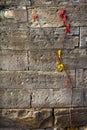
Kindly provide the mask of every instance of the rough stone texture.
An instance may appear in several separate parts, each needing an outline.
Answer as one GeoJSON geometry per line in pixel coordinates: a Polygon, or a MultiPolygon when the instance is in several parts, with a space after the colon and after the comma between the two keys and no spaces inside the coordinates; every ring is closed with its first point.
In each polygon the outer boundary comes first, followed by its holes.
{"type": "MultiPolygon", "coordinates": [[[[53,48],[51,49],[58,48],[62,48],[62,44],[61,43],[63,40],[64,32],[64,28],[51,28],[53,27],[49,28],[41,28],[37,27],[39,28],[32,28],[30,29],[30,33],[29,37],[31,42],[30,43],[30,49],[42,49],[53,48]]],[[[79,29],[77,26],[76,28],[72,27],[72,33],[68,36],[66,37],[65,41],[64,48],[71,49],[72,49],[76,46],[78,46],[78,40],[79,36],[78,38],[79,33],[79,29]],[[74,34],[74,38],[73,36],[74,34]]]]}
{"type": "Polygon", "coordinates": [[[12,23],[19,22],[26,22],[27,21],[27,17],[26,6],[23,6],[23,7],[11,9],[12,10],[8,9],[1,11],[1,14],[0,15],[2,19],[7,20],[5,21],[10,23],[11,21],[11,23],[14,22],[12,23]]]}
{"type": "MultiPolygon", "coordinates": [[[[32,89],[38,88],[39,89],[44,88],[48,89],[49,88],[55,88],[60,89],[58,88],[62,88],[66,87],[64,86],[66,79],[67,81],[67,76],[65,72],[62,73],[58,72],[52,73],[54,72],[40,72],[28,71],[30,72],[22,71],[0,71],[0,88],[27,88],[25,87],[32,89]]],[[[71,70],[71,80],[74,86],[75,86],[75,71],[71,70]]]]}
{"type": "Polygon", "coordinates": [[[52,114],[52,109],[10,109],[6,110],[8,109],[2,109],[4,110],[0,110],[0,115],[2,115],[2,118],[0,122],[0,126],[3,126],[4,124],[5,127],[9,125],[7,124],[10,123],[10,127],[15,126],[15,127],[19,127],[21,123],[21,129],[22,127],[26,128],[35,129],[35,128],[37,129],[48,127],[52,127],[52,123],[53,119],[52,114]],[[14,125],[12,122],[15,122],[14,125]],[[11,124],[10,122],[11,121],[11,124]]]}
{"type": "Polygon", "coordinates": [[[83,93],[83,89],[79,89],[75,88],[73,89],[73,93],[70,88],[66,89],[66,88],[64,89],[60,88],[62,89],[57,90],[59,89],[55,90],[49,89],[50,90],[44,89],[35,90],[35,93],[33,90],[32,99],[32,107],[49,107],[47,106],[52,107],[64,107],[62,106],[66,107],[70,107],[72,104],[72,107],[78,107],[86,105],[85,106],[87,105],[86,96],[86,90],[85,92],[86,88],[83,93]],[[84,93],[84,97],[83,95],[84,93]],[[84,105],[83,103],[84,101],[84,105]]]}
{"type": "Polygon", "coordinates": [[[46,90],[48,89],[42,89],[34,90],[32,94],[32,107],[36,107],[34,108],[38,107],[42,107],[40,108],[45,107],[61,107],[66,106],[64,107],[69,107],[71,103],[71,96],[70,89],[65,89],[67,88],[63,89],[55,90],[50,89],[46,90]]]}
{"type": "Polygon", "coordinates": [[[83,100],[84,98],[83,102],[84,106],[87,106],[87,88],[84,88],[83,91],[83,100]]]}
{"type": "MultiPolygon", "coordinates": [[[[51,49],[62,48],[62,43],[61,45],[62,39],[63,41],[62,34],[64,37],[64,28],[51,28],[53,27],[49,28],[48,27],[46,28],[33,28],[29,29],[28,30],[27,25],[26,23],[24,27],[24,23],[21,27],[20,23],[19,26],[17,26],[13,24],[9,27],[8,25],[8,27],[0,25],[2,26],[0,38],[1,42],[0,43],[0,48],[3,49],[9,49],[20,50],[37,49],[49,49],[49,48],[51,49]]],[[[79,28],[77,27],[72,27],[72,31],[69,36],[66,37],[65,42],[64,48],[71,49],[72,49],[78,46],[79,34],[79,28]]]]}
{"type": "Polygon", "coordinates": [[[0,128],[0,130],[24,130],[20,128],[13,128],[9,127],[11,128],[5,128],[7,127],[3,128],[4,127],[0,128]]]}
{"type": "Polygon", "coordinates": [[[72,126],[84,126],[86,122],[87,118],[87,108],[77,108],[79,109],[76,108],[72,109],[74,108],[70,109],[56,109],[54,110],[55,120],[55,125],[59,128],[63,127],[61,128],[63,128],[71,126],[70,125],[70,110],[71,112],[72,119],[71,120],[72,126]]]}
{"type": "Polygon", "coordinates": [[[83,106],[83,100],[84,102],[83,93],[83,89],[74,88],[76,89],[73,90],[72,99],[72,106],[83,106]]]}
{"type": "Polygon", "coordinates": [[[79,87],[84,88],[82,87],[86,88],[87,86],[87,70],[85,69],[79,69],[77,70],[76,71],[76,79],[77,83],[76,81],[76,86],[79,87]]]}
{"type": "MultiPolygon", "coordinates": [[[[56,71],[57,69],[56,64],[57,50],[36,50],[34,51],[29,51],[29,62],[30,62],[29,66],[30,70],[46,71],[56,71]]],[[[71,50],[72,51],[68,51],[68,50],[63,53],[64,55],[63,63],[68,67],[66,68],[73,69],[77,69],[75,68],[79,69],[83,68],[87,68],[86,63],[87,65],[87,60],[85,59],[87,59],[86,55],[84,56],[82,56],[79,52],[75,52],[71,50]]]]}
{"type": "MultiPolygon", "coordinates": [[[[73,127],[86,126],[87,124],[87,47],[87,38],[86,34],[87,26],[87,0],[24,0],[0,0],[0,130],[9,129],[32,130],[64,130],[72,124],[73,127]],[[58,72],[56,65],[57,53],[57,49],[62,49],[63,57],[63,63],[68,70],[70,77],[71,83],[65,88],[65,82],[67,81],[68,77],[65,72],[58,72]],[[62,21],[58,17],[58,13],[63,9],[67,9],[66,14],[68,17],[67,22],[71,24],[71,33],[66,36],[65,40],[63,39],[65,31],[62,21]],[[39,21],[34,21],[33,18],[37,13],[39,17],[39,21]],[[64,40],[64,49],[62,44],[63,40],[64,40]],[[71,89],[72,85],[74,87],[72,92],[71,89]],[[69,123],[71,118],[71,124],[69,123]]],[[[85,128],[81,128],[80,130],[85,130],[85,128]]]]}
{"type": "Polygon", "coordinates": [[[21,1],[17,0],[0,0],[0,5],[15,5],[20,4],[18,5],[23,4],[27,4],[28,0],[19,0],[21,1]]]}
{"type": "Polygon", "coordinates": [[[78,5],[80,6],[76,5],[77,6],[72,5],[70,6],[66,6],[60,7],[59,8],[57,7],[51,7],[47,8],[49,7],[42,8],[38,7],[33,9],[29,9],[28,13],[30,17],[29,18],[30,27],[40,27],[41,24],[41,27],[61,27],[62,25],[61,19],[60,21],[58,18],[58,13],[57,14],[56,11],[58,8],[58,11],[59,12],[64,8],[66,7],[67,9],[67,15],[69,16],[69,20],[72,25],[75,26],[87,26],[86,12],[86,5],[78,5]],[[34,14],[35,16],[36,12],[39,14],[39,22],[37,21],[36,20],[33,24],[33,20],[32,18],[34,14]],[[72,13],[73,11],[74,13],[74,14],[72,13]]]}
{"type": "Polygon", "coordinates": [[[87,36],[86,31],[87,33],[87,27],[80,27],[80,47],[87,47],[87,36]]]}
{"type": "Polygon", "coordinates": [[[0,70],[26,70],[28,68],[27,53],[28,52],[23,51],[19,51],[5,50],[0,50],[0,70]]]}
{"type": "Polygon", "coordinates": [[[8,108],[6,109],[11,108],[29,108],[30,106],[30,91],[25,89],[10,89],[4,90],[6,89],[0,89],[0,108],[8,108]]]}

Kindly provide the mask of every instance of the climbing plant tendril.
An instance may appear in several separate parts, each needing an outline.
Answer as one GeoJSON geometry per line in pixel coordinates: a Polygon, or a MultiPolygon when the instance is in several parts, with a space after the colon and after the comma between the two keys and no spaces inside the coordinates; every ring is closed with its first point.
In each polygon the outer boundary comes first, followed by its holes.
{"type": "MultiPolygon", "coordinates": [[[[63,72],[63,70],[66,74],[68,79],[66,80],[64,85],[66,86],[64,87],[67,87],[71,89],[71,96],[72,98],[73,90],[74,86],[73,85],[71,78],[70,72],[65,64],[63,63],[64,55],[62,50],[64,50],[64,44],[67,34],[71,32],[71,24],[67,22],[68,18],[68,16],[66,14],[66,10],[65,9],[63,10],[62,11],[58,13],[58,17],[61,21],[63,25],[65,28],[65,33],[62,40],[61,45],[62,43],[62,48],[58,50],[57,51],[55,56],[55,53],[52,49],[52,53],[56,60],[56,65],[59,72],[63,72]]],[[[36,13],[33,17],[33,21],[35,22],[35,20],[36,22],[37,20],[40,27],[42,31],[43,29],[44,35],[46,38],[47,42],[51,43],[51,40],[50,39],[41,25],[39,17],[40,16],[36,13]]],[[[75,130],[76,128],[72,126],[72,115],[71,110],[73,109],[72,105],[72,101],[71,104],[69,111],[70,121],[70,129],[68,128],[70,130],[75,130]]],[[[56,10],[56,14],[58,11],[59,10],[56,10]]]]}

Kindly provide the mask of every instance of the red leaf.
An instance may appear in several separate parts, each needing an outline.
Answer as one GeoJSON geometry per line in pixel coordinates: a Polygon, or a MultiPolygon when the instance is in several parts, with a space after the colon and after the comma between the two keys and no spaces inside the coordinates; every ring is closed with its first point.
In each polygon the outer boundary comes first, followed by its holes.
{"type": "Polygon", "coordinates": [[[69,83],[68,79],[65,83],[65,87],[68,87],[69,83]]]}
{"type": "Polygon", "coordinates": [[[38,18],[38,14],[34,16],[33,17],[34,21],[38,20],[39,16],[38,18]]]}
{"type": "Polygon", "coordinates": [[[64,14],[65,16],[66,10],[62,10],[59,14],[58,17],[62,19],[63,19],[64,14]]]}
{"type": "Polygon", "coordinates": [[[68,26],[66,26],[66,31],[65,29],[66,33],[70,33],[71,24],[68,24],[68,26]]]}
{"type": "Polygon", "coordinates": [[[62,9],[61,14],[65,15],[66,11],[67,10],[63,10],[62,9]]]}
{"type": "Polygon", "coordinates": [[[63,14],[59,13],[58,17],[61,19],[63,19],[63,14]]]}

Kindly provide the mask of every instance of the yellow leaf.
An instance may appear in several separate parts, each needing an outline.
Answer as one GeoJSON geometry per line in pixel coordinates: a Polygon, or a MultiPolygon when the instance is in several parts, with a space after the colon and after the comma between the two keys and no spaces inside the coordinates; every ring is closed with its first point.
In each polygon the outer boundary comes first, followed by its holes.
{"type": "Polygon", "coordinates": [[[57,52],[59,59],[61,57],[62,53],[61,49],[60,51],[59,49],[57,52]]]}
{"type": "Polygon", "coordinates": [[[58,67],[57,65],[59,71],[61,72],[64,71],[65,68],[63,64],[61,62],[59,65],[58,63],[58,67]]]}

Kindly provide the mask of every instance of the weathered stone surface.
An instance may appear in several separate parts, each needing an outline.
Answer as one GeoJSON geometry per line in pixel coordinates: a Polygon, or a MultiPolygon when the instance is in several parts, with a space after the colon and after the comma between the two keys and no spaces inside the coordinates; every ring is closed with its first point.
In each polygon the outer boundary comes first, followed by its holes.
{"type": "Polygon", "coordinates": [[[86,4],[87,2],[86,0],[81,0],[79,1],[86,4]]]}
{"type": "MultiPolygon", "coordinates": [[[[64,28],[41,28],[43,29],[37,28],[30,28],[28,31],[27,26],[27,25],[22,27],[20,24],[18,27],[13,24],[13,25],[7,27],[3,26],[1,30],[0,40],[1,40],[0,44],[0,48],[3,49],[11,49],[20,50],[37,49],[42,49],[53,48],[51,49],[56,48],[62,48],[62,42],[63,40],[61,35],[64,35],[64,28]]],[[[78,27],[76,28],[73,27],[72,29],[72,33],[68,36],[65,39],[64,48],[70,49],[71,47],[72,49],[77,46],[78,46],[79,39],[78,34],[79,36],[79,29],[78,27]],[[75,36],[72,36],[73,35],[75,36]]]]}
{"type": "Polygon", "coordinates": [[[8,128],[4,127],[5,128],[1,127],[0,126],[0,130],[24,130],[21,128],[10,128],[12,127],[8,128]]]}
{"type": "Polygon", "coordinates": [[[87,9],[86,11],[86,5],[78,5],[80,6],[76,5],[77,6],[71,5],[73,6],[59,7],[51,7],[47,8],[49,7],[46,8],[46,7],[42,9],[43,8],[37,7],[38,8],[29,9],[28,11],[29,17],[28,15],[29,19],[29,23],[30,27],[41,27],[39,26],[44,27],[61,27],[63,24],[59,18],[58,20],[58,14],[64,7],[64,9],[67,8],[67,11],[68,19],[72,26],[86,26],[87,24],[86,13],[87,9]],[[39,22],[37,21],[34,22],[33,17],[36,13],[39,15],[39,22]],[[58,9],[58,12],[55,11],[58,9]]]}
{"type": "Polygon", "coordinates": [[[3,5],[5,6],[10,5],[8,6],[14,5],[27,4],[29,2],[26,0],[0,0],[0,5],[4,6],[3,5]]]}
{"type": "Polygon", "coordinates": [[[11,35],[13,31],[14,32],[15,31],[16,32],[17,30],[17,33],[19,29],[20,33],[22,32],[20,31],[24,32],[22,31],[26,32],[28,29],[29,31],[28,27],[28,23],[27,22],[21,23],[16,23],[18,24],[14,23],[10,23],[10,24],[6,22],[2,21],[1,20],[0,25],[2,28],[0,30],[0,35],[4,34],[2,33],[10,32],[11,35]]]}
{"type": "Polygon", "coordinates": [[[27,55],[28,54],[24,51],[17,51],[5,50],[1,50],[0,53],[0,70],[26,70],[28,66],[27,55]]]}
{"type": "Polygon", "coordinates": [[[0,89],[0,108],[15,108],[13,109],[18,108],[29,108],[30,106],[30,91],[25,89],[10,89],[4,90],[6,89],[0,89]]]}
{"type": "Polygon", "coordinates": [[[67,67],[71,69],[76,69],[74,68],[79,69],[86,69],[87,67],[87,56],[82,57],[84,56],[79,57],[78,54],[76,57],[70,56],[66,56],[63,61],[66,66],[67,64],[67,67]]]}
{"type": "Polygon", "coordinates": [[[87,47],[87,32],[86,34],[87,30],[87,27],[80,27],[80,47],[85,47],[83,48],[87,47]]]}
{"type": "MultiPolygon", "coordinates": [[[[70,88],[66,89],[63,88],[62,90],[62,88],[58,90],[54,90],[50,89],[48,90],[42,89],[44,90],[38,89],[40,90],[35,90],[35,93],[33,90],[32,101],[32,107],[64,107],[62,106],[66,107],[70,107],[72,103],[72,106],[78,107],[79,106],[83,106],[83,99],[84,101],[83,96],[83,89],[80,89],[74,88],[72,92],[71,93],[71,89],[70,88]],[[47,96],[44,96],[45,95],[47,96]]],[[[87,105],[85,100],[85,106],[87,105]]],[[[86,93],[84,96],[86,97],[86,93]]],[[[85,99],[86,101],[86,98],[85,99]]]]}
{"type": "Polygon", "coordinates": [[[44,6],[56,6],[63,5],[72,4],[70,3],[75,4],[75,3],[79,4],[79,1],[81,3],[85,2],[83,3],[86,3],[86,0],[71,0],[73,1],[69,0],[42,0],[44,1],[38,0],[32,0],[34,1],[28,0],[19,0],[21,1],[17,0],[13,0],[15,1],[9,0],[3,0],[5,1],[1,0],[0,3],[0,5],[5,5],[3,6],[9,5],[7,6],[13,5],[17,5],[17,4],[21,5],[25,5],[25,3],[28,7],[30,5],[37,6],[41,6],[39,7],[44,6]]]}
{"type": "Polygon", "coordinates": [[[0,126],[4,125],[5,128],[6,126],[9,127],[16,126],[14,127],[20,126],[20,128],[30,128],[31,130],[31,128],[35,129],[33,128],[37,129],[44,128],[52,127],[53,118],[52,115],[52,109],[1,109],[0,112],[0,116],[2,120],[0,120],[0,126]],[[14,124],[12,123],[13,121],[14,123],[14,124]]]}
{"type": "Polygon", "coordinates": [[[83,95],[83,89],[75,88],[74,90],[73,88],[72,97],[72,106],[83,106],[83,100],[84,102],[83,95]]]}
{"type": "Polygon", "coordinates": [[[87,108],[77,108],[71,109],[73,108],[69,109],[56,109],[54,110],[55,120],[55,125],[59,128],[63,127],[61,128],[63,128],[71,126],[70,125],[70,110],[71,112],[72,119],[71,120],[72,126],[86,126],[87,122],[87,108]]]}
{"type": "MultiPolygon", "coordinates": [[[[30,70],[47,71],[58,71],[57,68],[56,63],[57,59],[56,61],[57,57],[57,48],[55,51],[55,49],[53,50],[37,50],[29,51],[29,56],[28,60],[29,58],[29,64],[30,62],[29,66],[30,70]]],[[[85,55],[81,54],[86,52],[81,52],[76,49],[77,50],[73,49],[75,50],[65,50],[61,51],[63,52],[64,59],[63,57],[62,63],[66,66],[67,69],[86,69],[87,67],[87,58],[85,54],[83,54],[85,55]]]]}
{"type": "Polygon", "coordinates": [[[69,4],[76,4],[76,2],[79,6],[80,3],[86,3],[87,1],[85,0],[44,0],[42,1],[38,0],[34,2],[34,5],[37,5],[42,6],[40,5],[45,6],[43,5],[47,6],[45,5],[51,6],[55,6],[53,5],[57,6],[61,5],[61,6],[69,4]]]}
{"type": "Polygon", "coordinates": [[[82,105],[87,106],[87,88],[84,88],[83,91],[83,102],[84,104],[82,105]]]}
{"type": "Polygon", "coordinates": [[[0,13],[0,17],[3,21],[6,20],[4,21],[9,22],[9,24],[12,23],[22,22],[26,22],[27,20],[27,15],[26,6],[21,7],[12,9],[6,9],[1,11],[0,13]]]}
{"type": "Polygon", "coordinates": [[[81,0],[44,0],[42,1],[38,0],[34,2],[34,6],[36,4],[37,6],[37,4],[41,6],[42,5],[46,5],[50,6],[48,5],[52,6],[56,5],[55,6],[59,5],[57,6],[61,5],[64,6],[62,5],[72,4],[70,3],[75,4],[75,3],[79,4],[79,2],[87,2],[84,0],[79,1],[81,0]]]}
{"type": "Polygon", "coordinates": [[[54,6],[65,5],[71,3],[71,1],[69,0],[42,0],[44,1],[39,0],[35,0],[33,3],[34,6],[41,6],[39,7],[46,6],[54,6]]]}
{"type": "Polygon", "coordinates": [[[51,108],[56,107],[61,107],[66,106],[64,107],[69,107],[71,103],[71,91],[68,87],[68,90],[67,88],[63,88],[62,90],[62,88],[58,90],[48,89],[41,89],[33,90],[32,95],[32,107],[36,108],[37,107],[41,108],[46,107],[44,108],[49,107],[53,107],[51,108]]]}
{"type": "MultiPolygon", "coordinates": [[[[40,72],[28,71],[30,72],[22,71],[0,71],[0,88],[27,88],[25,87],[32,89],[39,88],[37,89],[44,88],[55,88],[59,89],[60,88],[64,88],[65,86],[65,81],[68,80],[67,76],[65,72],[60,73],[58,72],[40,72]]],[[[71,80],[74,86],[75,86],[75,71],[73,70],[70,71],[71,75],[70,73],[71,77],[71,80]]]]}
{"type": "Polygon", "coordinates": [[[25,22],[25,24],[17,24],[19,25],[14,24],[10,24],[10,27],[8,23],[7,27],[5,24],[1,24],[2,27],[0,31],[0,49],[4,49],[17,50],[28,50],[30,48],[29,45],[29,38],[28,33],[29,31],[27,27],[28,26],[25,22]]]}
{"type": "Polygon", "coordinates": [[[41,130],[50,130],[45,128],[51,127],[51,130],[56,128],[63,128],[70,127],[70,123],[74,126],[80,126],[87,125],[87,91],[87,51],[86,46],[87,16],[87,4],[86,0],[25,0],[1,0],[0,2],[3,6],[0,5],[0,39],[0,109],[0,127],[4,128],[8,127],[9,130],[13,128],[17,129],[28,130],[34,129],[41,130]],[[64,49],[62,49],[63,58],[63,62],[67,69],[70,69],[71,84],[69,83],[68,87],[65,87],[65,84],[68,78],[65,72],[58,72],[56,65],[57,50],[62,48],[62,44],[63,40],[64,40],[64,49]],[[62,25],[62,21],[58,18],[58,14],[62,9],[66,9],[66,15],[68,16],[67,23],[71,23],[71,33],[66,36],[65,40],[62,38],[64,37],[65,29],[62,25]],[[33,16],[38,14],[39,18],[39,21],[34,21],[33,16]],[[74,87],[73,91],[69,88],[72,86],[74,87]],[[35,109],[37,108],[47,108],[45,109],[35,109]],[[60,108],[67,108],[68,109],[62,109],[60,108]],[[71,117],[71,122],[69,121],[71,117]]]}
{"type": "Polygon", "coordinates": [[[43,50],[37,50],[39,51],[36,50],[34,51],[30,51],[29,54],[30,55],[29,58],[29,62],[30,62],[29,66],[30,70],[34,70],[35,72],[35,70],[42,71],[57,71],[56,63],[56,59],[54,54],[53,53],[51,49],[51,51],[43,50]]]}
{"type": "MultiPolygon", "coordinates": [[[[48,28],[30,28],[29,43],[30,50],[31,49],[42,49],[53,48],[51,49],[56,48],[61,48],[63,47],[62,42],[64,41],[63,39],[65,31],[64,28],[55,28],[49,27],[51,28],[46,27],[48,28]]],[[[70,35],[66,36],[64,44],[64,48],[70,49],[70,48],[72,49],[76,46],[78,46],[78,42],[79,38],[78,40],[79,36],[78,38],[79,33],[79,29],[78,27],[74,28],[76,27],[72,27],[72,33],[70,35]]]]}
{"type": "Polygon", "coordinates": [[[76,71],[76,86],[79,87],[83,88],[87,87],[87,69],[79,69],[77,70],[76,71]]]}

